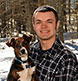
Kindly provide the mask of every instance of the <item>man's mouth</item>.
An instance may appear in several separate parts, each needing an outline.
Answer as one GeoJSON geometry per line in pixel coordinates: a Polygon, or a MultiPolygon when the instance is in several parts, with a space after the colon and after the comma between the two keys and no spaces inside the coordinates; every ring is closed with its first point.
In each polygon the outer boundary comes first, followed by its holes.
{"type": "Polygon", "coordinates": [[[43,33],[47,33],[51,31],[47,30],[42,30],[39,32],[43,33]]]}

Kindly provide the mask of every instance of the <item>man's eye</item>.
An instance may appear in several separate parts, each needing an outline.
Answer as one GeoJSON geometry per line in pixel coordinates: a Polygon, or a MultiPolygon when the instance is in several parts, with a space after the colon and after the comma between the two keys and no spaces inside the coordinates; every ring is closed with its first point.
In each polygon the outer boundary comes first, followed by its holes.
{"type": "Polygon", "coordinates": [[[36,24],[40,24],[40,22],[36,22],[36,24]]]}
{"type": "Polygon", "coordinates": [[[49,19],[48,21],[47,19],[47,23],[53,23],[53,20],[49,19]]]}
{"type": "Polygon", "coordinates": [[[26,46],[27,44],[28,43],[24,42],[23,41],[22,46],[26,46]]]}
{"type": "Polygon", "coordinates": [[[48,21],[48,23],[52,23],[52,21],[48,21]]]}

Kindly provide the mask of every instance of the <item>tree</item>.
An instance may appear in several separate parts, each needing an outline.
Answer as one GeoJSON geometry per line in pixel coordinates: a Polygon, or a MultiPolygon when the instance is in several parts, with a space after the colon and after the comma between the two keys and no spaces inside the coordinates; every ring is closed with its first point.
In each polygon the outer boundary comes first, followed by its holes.
{"type": "MultiPolygon", "coordinates": [[[[6,33],[4,34],[9,33],[10,36],[12,32],[13,33],[15,30],[19,32],[17,33],[23,33],[20,31],[24,31],[24,32],[28,31],[32,33],[34,33],[34,31],[32,25],[32,15],[35,9],[39,6],[48,4],[49,5],[53,6],[57,9],[59,16],[60,21],[60,25],[58,33],[58,35],[61,41],[62,39],[63,43],[64,41],[63,33],[64,31],[63,27],[65,27],[65,31],[67,32],[69,28],[66,27],[69,27],[70,24],[71,26],[72,16],[73,11],[71,14],[71,2],[74,0],[10,0],[12,1],[8,0],[0,0],[0,33],[1,31],[4,35],[3,31],[4,32],[6,33]],[[11,21],[11,25],[9,25],[11,19],[12,20],[14,20],[14,26],[12,22],[13,21],[11,21]],[[8,28],[12,30],[9,32],[8,33],[6,29],[8,29],[8,28]],[[69,20],[69,24],[68,22],[69,20]]],[[[78,21],[77,18],[77,12],[78,14],[77,10],[78,11],[76,8],[76,22],[78,21]]],[[[73,7],[72,12],[74,8],[75,7],[73,7]]],[[[77,30],[78,32],[78,28],[77,26],[77,30]]]]}
{"type": "MultiPolygon", "coordinates": [[[[5,29],[7,29],[5,32],[8,30],[6,27],[10,25],[8,25],[9,23],[6,23],[7,22],[9,22],[10,19],[14,19],[14,20],[17,24],[16,23],[16,28],[15,28],[20,34],[21,32],[22,31],[26,31],[24,32],[28,31],[32,33],[33,32],[32,27],[32,23],[31,25],[32,21],[31,23],[32,19],[32,15],[33,9],[36,7],[32,7],[36,4],[32,3],[35,1],[27,0],[17,0],[19,1],[15,0],[11,0],[13,1],[8,0],[4,1],[6,0],[0,0],[0,16],[1,22],[2,24],[0,25],[1,29],[0,32],[5,30],[2,29],[5,27],[5,29]],[[5,23],[5,24],[2,23],[3,22],[5,21],[5,23]]],[[[11,28],[12,30],[13,30],[12,22],[10,26],[11,28]]],[[[11,33],[14,32],[14,31],[11,31],[11,33]]],[[[11,35],[9,32],[8,33],[11,35]]]]}
{"type": "Polygon", "coordinates": [[[60,0],[55,0],[59,3],[56,3],[59,15],[60,23],[60,25],[58,33],[59,39],[63,42],[64,42],[63,31],[64,18],[64,15],[63,4],[64,1],[62,0],[58,1],[60,0]],[[58,5],[57,6],[57,4],[58,4],[58,5]]]}
{"type": "Polygon", "coordinates": [[[78,1],[76,1],[75,5],[76,3],[76,9],[75,10],[76,14],[76,18],[77,28],[77,39],[78,37],[78,1]]]}

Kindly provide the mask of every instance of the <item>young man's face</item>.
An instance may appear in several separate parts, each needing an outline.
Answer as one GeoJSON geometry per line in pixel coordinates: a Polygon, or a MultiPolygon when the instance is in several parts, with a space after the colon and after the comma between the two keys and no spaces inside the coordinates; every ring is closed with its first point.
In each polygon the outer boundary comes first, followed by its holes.
{"type": "Polygon", "coordinates": [[[59,26],[59,22],[58,21],[56,25],[56,20],[55,16],[53,12],[37,12],[35,15],[33,26],[35,31],[38,36],[40,40],[47,40],[53,38],[55,35],[56,37],[56,30],[57,30],[59,26]]]}

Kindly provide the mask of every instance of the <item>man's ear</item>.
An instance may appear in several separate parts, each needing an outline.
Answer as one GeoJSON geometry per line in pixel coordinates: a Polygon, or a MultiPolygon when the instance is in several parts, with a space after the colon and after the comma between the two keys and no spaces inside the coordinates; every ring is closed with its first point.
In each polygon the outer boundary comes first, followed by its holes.
{"type": "Polygon", "coordinates": [[[56,31],[59,27],[60,23],[59,19],[57,22],[56,29],[56,31]]]}
{"type": "Polygon", "coordinates": [[[15,39],[13,38],[7,42],[6,41],[6,45],[10,47],[14,47],[15,43],[15,39]]]}
{"type": "Polygon", "coordinates": [[[33,28],[35,32],[35,23],[33,23],[33,28]]]}

